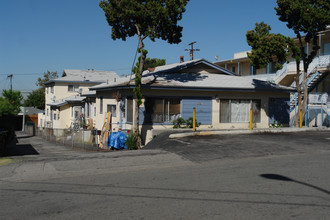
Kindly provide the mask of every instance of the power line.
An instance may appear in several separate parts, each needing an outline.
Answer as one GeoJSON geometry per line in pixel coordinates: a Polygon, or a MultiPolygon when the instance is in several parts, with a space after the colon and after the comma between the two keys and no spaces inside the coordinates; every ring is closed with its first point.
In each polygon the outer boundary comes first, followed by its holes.
{"type": "MultiPolygon", "coordinates": [[[[15,74],[16,73],[10,75],[41,75],[45,73],[17,73],[15,74]]],[[[9,75],[7,74],[6,74],[0,73],[0,75],[9,75]]]]}

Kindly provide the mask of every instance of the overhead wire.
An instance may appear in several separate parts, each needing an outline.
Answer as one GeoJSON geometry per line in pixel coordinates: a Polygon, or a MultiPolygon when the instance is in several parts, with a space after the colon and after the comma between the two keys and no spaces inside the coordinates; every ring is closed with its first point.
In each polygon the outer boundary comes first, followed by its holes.
{"type": "Polygon", "coordinates": [[[130,79],[128,83],[128,85],[131,81],[133,73],[133,69],[135,64],[138,51],[139,45],[139,41],[137,47],[136,51],[132,65],[130,77],[130,79]]]}

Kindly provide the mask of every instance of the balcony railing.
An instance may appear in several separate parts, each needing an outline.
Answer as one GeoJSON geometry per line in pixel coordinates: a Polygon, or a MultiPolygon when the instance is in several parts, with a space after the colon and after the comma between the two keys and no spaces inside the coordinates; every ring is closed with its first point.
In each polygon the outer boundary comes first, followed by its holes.
{"type": "MultiPolygon", "coordinates": [[[[309,76],[309,74],[314,72],[320,67],[325,67],[329,65],[330,63],[330,55],[324,55],[326,56],[315,57],[311,63],[310,64],[307,72],[309,76]]],[[[286,63],[284,64],[283,68],[279,70],[276,72],[277,78],[278,78],[284,75],[290,70],[296,71],[296,62],[294,61],[290,61],[292,62],[286,63]]],[[[303,63],[301,60],[300,64],[300,68],[302,71],[303,67],[303,63]]]]}

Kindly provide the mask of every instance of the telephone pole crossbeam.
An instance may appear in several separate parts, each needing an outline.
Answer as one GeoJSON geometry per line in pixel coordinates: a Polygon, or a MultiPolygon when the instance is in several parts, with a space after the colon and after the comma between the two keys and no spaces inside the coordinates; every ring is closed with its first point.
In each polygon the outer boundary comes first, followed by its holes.
{"type": "Polygon", "coordinates": [[[10,78],[10,89],[12,92],[12,82],[13,74],[11,74],[6,77],[10,78]]]}
{"type": "Polygon", "coordinates": [[[189,49],[185,49],[185,51],[189,51],[190,55],[190,59],[193,60],[194,58],[194,51],[200,51],[200,49],[194,49],[193,45],[197,42],[195,41],[188,44],[189,45],[192,47],[189,49]]]}

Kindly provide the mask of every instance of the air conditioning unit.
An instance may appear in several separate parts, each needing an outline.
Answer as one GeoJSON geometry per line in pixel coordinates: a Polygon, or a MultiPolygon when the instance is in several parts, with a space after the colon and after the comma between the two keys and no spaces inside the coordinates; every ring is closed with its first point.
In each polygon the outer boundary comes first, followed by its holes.
{"type": "Polygon", "coordinates": [[[54,96],[50,99],[54,102],[56,100],[56,96],[54,96]]]}

